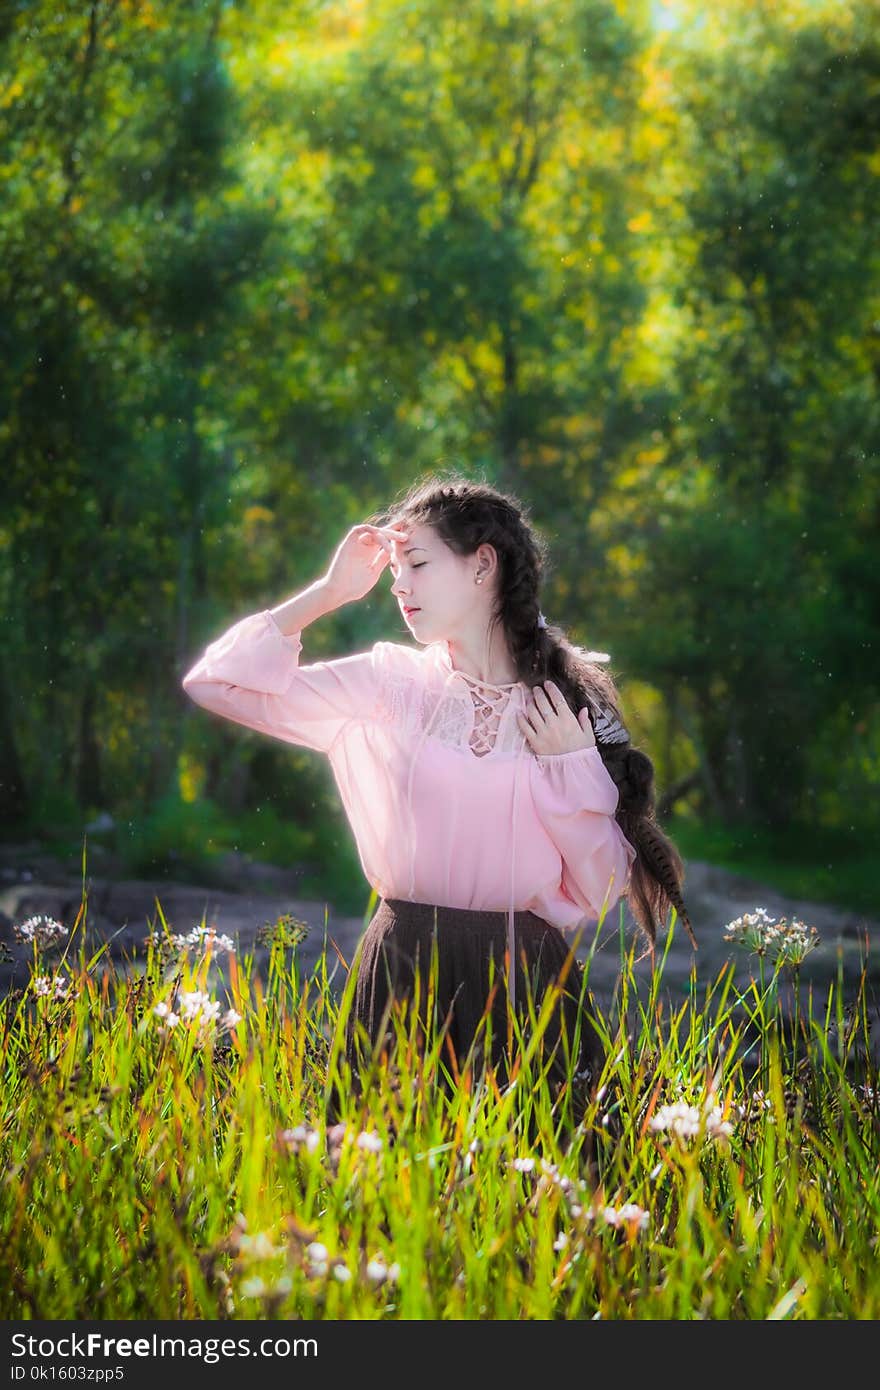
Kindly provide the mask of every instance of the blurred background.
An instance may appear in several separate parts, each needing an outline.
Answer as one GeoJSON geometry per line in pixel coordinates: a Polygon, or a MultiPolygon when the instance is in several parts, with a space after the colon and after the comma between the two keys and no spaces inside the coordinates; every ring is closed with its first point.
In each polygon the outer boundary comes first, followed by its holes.
{"type": "MultiPolygon", "coordinates": [[[[575,641],[609,652],[635,739],[655,761],[660,818],[687,858],[733,869],[784,892],[873,912],[880,810],[879,520],[880,516],[880,38],[875,0],[647,4],[647,0],[302,0],[162,0],[10,0],[0,16],[0,593],[0,829],[7,881],[46,855],[120,877],[233,885],[246,864],[294,867],[300,893],[361,914],[369,894],[326,760],[207,715],[189,702],[179,682],[206,644],[243,614],[276,604],[321,576],[344,533],[425,472],[453,468],[516,493],[548,539],[553,559],[541,607],[575,641]]],[[[308,629],[304,663],[408,638],[384,577],[372,594],[308,629]]]]}

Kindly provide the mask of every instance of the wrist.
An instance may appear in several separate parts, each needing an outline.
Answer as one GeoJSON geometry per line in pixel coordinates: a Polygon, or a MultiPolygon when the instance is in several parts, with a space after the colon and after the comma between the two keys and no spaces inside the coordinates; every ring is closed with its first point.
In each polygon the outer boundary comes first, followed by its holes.
{"type": "Polygon", "coordinates": [[[318,581],[318,585],[328,604],[333,608],[337,608],[346,603],[351,601],[351,595],[343,592],[338,586],[333,584],[325,575],[318,581]]]}

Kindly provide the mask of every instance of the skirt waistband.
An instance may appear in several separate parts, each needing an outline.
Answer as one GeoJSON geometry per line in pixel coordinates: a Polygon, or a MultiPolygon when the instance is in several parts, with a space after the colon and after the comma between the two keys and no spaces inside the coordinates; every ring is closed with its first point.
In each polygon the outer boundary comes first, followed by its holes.
{"type": "MultiPolygon", "coordinates": [[[[381,898],[377,911],[385,909],[396,917],[417,925],[434,925],[435,919],[438,927],[448,927],[457,931],[468,930],[484,932],[488,930],[505,930],[508,923],[508,913],[506,909],[471,909],[445,906],[392,898],[381,898]]],[[[514,910],[514,924],[519,930],[532,928],[546,931],[551,925],[543,918],[528,910],[514,910]]]]}

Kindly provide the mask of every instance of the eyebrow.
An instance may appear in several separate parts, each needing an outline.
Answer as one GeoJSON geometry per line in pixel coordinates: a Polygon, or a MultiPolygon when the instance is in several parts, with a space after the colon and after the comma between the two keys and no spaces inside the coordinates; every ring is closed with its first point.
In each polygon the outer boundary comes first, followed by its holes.
{"type": "Polygon", "coordinates": [[[423,550],[426,548],[415,546],[404,551],[404,554],[409,554],[416,550],[423,550]]]}

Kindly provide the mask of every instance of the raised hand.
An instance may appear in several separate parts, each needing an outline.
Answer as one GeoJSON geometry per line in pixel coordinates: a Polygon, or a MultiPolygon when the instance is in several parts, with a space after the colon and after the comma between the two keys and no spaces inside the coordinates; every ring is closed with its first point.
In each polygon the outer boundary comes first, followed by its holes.
{"type": "Polygon", "coordinates": [[[351,528],[338,547],[325,576],[325,582],[342,603],[362,598],[374,587],[379,577],[390,561],[392,541],[407,539],[407,533],[396,528],[375,526],[364,522],[351,528]]]}

